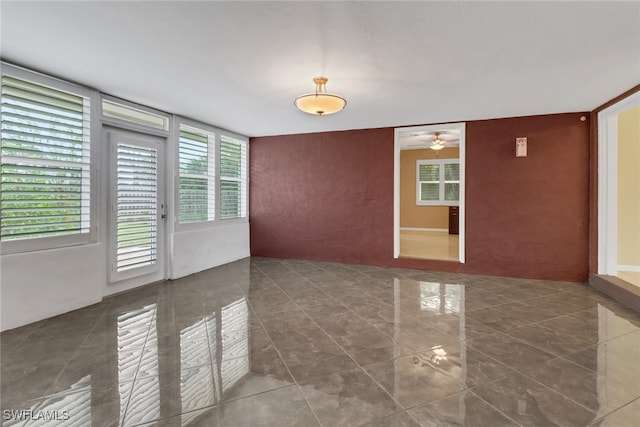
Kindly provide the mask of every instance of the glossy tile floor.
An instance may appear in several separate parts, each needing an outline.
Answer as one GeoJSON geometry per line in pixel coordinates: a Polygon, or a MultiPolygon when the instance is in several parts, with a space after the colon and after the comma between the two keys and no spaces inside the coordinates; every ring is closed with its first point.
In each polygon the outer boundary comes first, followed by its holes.
{"type": "Polygon", "coordinates": [[[639,426],[640,416],[640,316],[584,285],[313,262],[253,258],[240,261],[181,279],[151,286],[105,300],[103,303],[2,334],[2,411],[4,425],[67,425],[82,426],[149,425],[172,426],[545,426],[639,426]],[[33,418],[58,417],[59,421],[24,421],[26,414],[33,418]]]}

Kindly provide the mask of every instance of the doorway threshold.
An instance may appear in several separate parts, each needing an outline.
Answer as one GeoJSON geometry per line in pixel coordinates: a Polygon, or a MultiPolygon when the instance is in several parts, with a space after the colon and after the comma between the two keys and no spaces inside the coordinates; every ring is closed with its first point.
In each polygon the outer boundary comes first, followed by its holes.
{"type": "Polygon", "coordinates": [[[598,275],[594,274],[589,277],[589,285],[602,292],[624,305],[640,313],[640,288],[626,281],[615,276],[603,275],[598,275]]]}

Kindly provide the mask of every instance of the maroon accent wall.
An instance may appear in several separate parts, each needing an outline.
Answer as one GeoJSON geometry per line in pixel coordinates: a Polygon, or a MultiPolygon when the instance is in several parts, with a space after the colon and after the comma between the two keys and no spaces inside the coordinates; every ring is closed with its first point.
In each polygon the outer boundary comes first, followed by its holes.
{"type": "Polygon", "coordinates": [[[589,239],[589,125],[588,112],[467,122],[466,133],[466,263],[410,259],[393,259],[393,128],[252,138],[250,144],[250,222],[252,255],[405,267],[531,278],[582,281],[587,280],[589,239]],[[528,158],[515,158],[515,137],[528,136],[528,158]],[[587,116],[587,121],[581,122],[580,116],[587,116]]]}
{"type": "Polygon", "coordinates": [[[387,264],[393,254],[393,129],[380,129],[293,135],[250,139],[250,223],[252,255],[371,264],[387,264]]]}

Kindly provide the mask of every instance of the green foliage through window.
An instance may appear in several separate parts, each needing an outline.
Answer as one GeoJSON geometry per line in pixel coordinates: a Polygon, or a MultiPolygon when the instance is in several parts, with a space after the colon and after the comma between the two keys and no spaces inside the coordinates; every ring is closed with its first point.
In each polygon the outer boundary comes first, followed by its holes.
{"type": "Polygon", "coordinates": [[[2,241],[61,235],[88,233],[90,228],[89,204],[90,200],[90,176],[89,99],[76,95],[5,75],[2,79],[1,106],[1,152],[2,156],[0,188],[0,234],[2,241]]]}

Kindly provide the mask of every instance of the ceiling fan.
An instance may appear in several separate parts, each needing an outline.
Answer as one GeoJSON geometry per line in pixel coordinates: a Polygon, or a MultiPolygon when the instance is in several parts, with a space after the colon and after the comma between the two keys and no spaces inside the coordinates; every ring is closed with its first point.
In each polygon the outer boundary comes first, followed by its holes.
{"type": "Polygon", "coordinates": [[[453,147],[458,146],[460,137],[458,132],[446,130],[442,131],[423,133],[416,133],[405,136],[409,140],[405,147],[410,149],[425,148],[429,148],[435,150],[440,150],[447,147],[453,147]],[[416,141],[414,142],[408,142],[410,141],[416,141]]]}
{"type": "Polygon", "coordinates": [[[429,148],[430,148],[434,150],[440,150],[444,148],[446,143],[447,142],[441,139],[440,138],[440,132],[435,132],[435,137],[431,142],[429,146],[429,148]]]}
{"type": "MultiPolygon", "coordinates": [[[[455,134],[448,132],[435,132],[433,135],[433,139],[427,139],[423,141],[429,143],[428,149],[436,150],[440,150],[447,147],[457,145],[459,137],[455,134]]],[[[431,135],[427,136],[430,138],[431,135]]]]}

